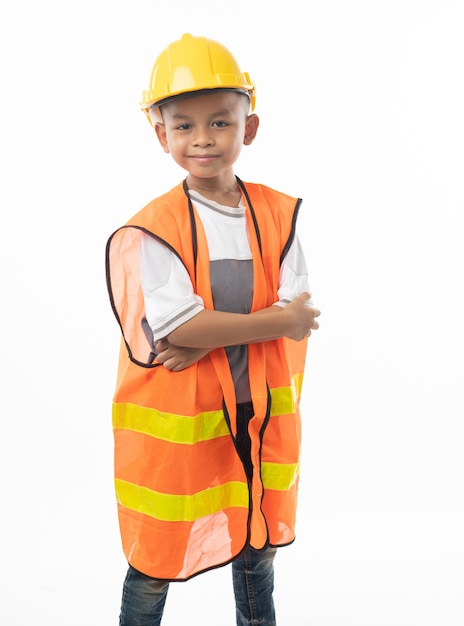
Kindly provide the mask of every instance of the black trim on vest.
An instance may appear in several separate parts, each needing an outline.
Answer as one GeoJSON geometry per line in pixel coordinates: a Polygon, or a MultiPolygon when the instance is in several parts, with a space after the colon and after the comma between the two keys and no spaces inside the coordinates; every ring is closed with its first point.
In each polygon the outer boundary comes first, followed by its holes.
{"type": "Polygon", "coordinates": [[[250,199],[246,188],[243,182],[236,175],[236,180],[246,199],[253,221],[257,238],[258,243],[261,257],[262,259],[262,249],[261,238],[258,224],[256,216],[250,199]]]}
{"type": "Polygon", "coordinates": [[[183,184],[183,189],[188,201],[189,216],[190,220],[192,236],[192,242],[194,262],[195,282],[196,280],[197,259],[198,255],[198,247],[197,230],[195,218],[193,205],[189,194],[189,190],[186,179],[184,179],[183,184]]]}
{"type": "Polygon", "coordinates": [[[292,218],[291,226],[291,230],[287,241],[283,249],[280,257],[279,264],[281,266],[285,257],[287,254],[290,247],[294,240],[296,232],[296,223],[302,202],[302,198],[298,198],[294,211],[292,218]]]}

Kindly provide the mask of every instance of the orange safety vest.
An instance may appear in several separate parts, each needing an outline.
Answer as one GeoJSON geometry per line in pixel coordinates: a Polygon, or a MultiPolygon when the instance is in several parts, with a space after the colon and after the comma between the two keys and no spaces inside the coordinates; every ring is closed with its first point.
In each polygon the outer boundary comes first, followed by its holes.
{"type": "MultiPolygon", "coordinates": [[[[107,283],[112,307],[122,331],[122,339],[117,381],[113,404],[113,422],[115,446],[115,485],[123,550],[129,563],[135,568],[152,577],[171,580],[185,580],[201,572],[231,562],[248,543],[256,549],[293,543],[298,487],[301,432],[299,405],[307,341],[296,342],[286,338],[248,345],[249,377],[254,414],[249,423],[253,476],[250,485],[234,444],[236,432],[236,403],[234,386],[225,350],[221,347],[212,351],[198,362],[180,372],[174,372],[152,363],[151,348],[143,330],[145,319],[144,301],[140,282],[139,251],[141,232],[150,233],[179,256],[189,273],[195,292],[201,296],[207,309],[213,309],[207,243],[201,221],[188,197],[185,181],[150,203],[108,239],[106,254],[107,283]]],[[[253,263],[254,290],[252,312],[268,307],[277,301],[280,265],[294,237],[296,220],[301,201],[261,185],[245,183],[237,179],[245,201],[253,263]]]]}

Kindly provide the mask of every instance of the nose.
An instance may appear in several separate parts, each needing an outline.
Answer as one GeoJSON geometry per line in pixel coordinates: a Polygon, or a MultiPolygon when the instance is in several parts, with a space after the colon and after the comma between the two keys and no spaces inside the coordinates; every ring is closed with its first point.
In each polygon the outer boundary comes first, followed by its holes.
{"type": "Polygon", "coordinates": [[[214,141],[211,134],[211,130],[209,127],[197,126],[194,131],[192,138],[192,145],[199,147],[206,147],[212,145],[214,141]]]}

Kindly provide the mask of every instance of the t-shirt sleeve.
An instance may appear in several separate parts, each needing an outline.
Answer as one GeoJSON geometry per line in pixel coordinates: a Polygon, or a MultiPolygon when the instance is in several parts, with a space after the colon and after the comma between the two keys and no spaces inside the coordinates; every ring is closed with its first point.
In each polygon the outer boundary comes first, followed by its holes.
{"type": "MultiPolygon", "coordinates": [[[[278,296],[279,300],[273,304],[283,307],[297,297],[301,293],[310,291],[309,279],[306,261],[301,243],[297,237],[295,237],[282,263],[280,270],[278,296]]],[[[308,303],[312,304],[311,299],[308,303]]]]}
{"type": "Polygon", "coordinates": [[[193,287],[186,268],[176,254],[163,244],[149,235],[143,234],[141,238],[140,253],[141,282],[144,298],[147,322],[152,330],[154,341],[164,338],[179,326],[195,316],[204,309],[204,303],[201,297],[194,293],[193,287]]]}

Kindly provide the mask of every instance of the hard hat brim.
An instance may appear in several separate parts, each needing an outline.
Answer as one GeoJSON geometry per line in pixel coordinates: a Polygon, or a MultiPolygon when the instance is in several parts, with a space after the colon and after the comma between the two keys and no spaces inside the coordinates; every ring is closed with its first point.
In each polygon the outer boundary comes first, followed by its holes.
{"type": "Polygon", "coordinates": [[[210,94],[217,91],[228,92],[233,92],[240,93],[247,96],[249,99],[251,105],[252,99],[252,95],[248,90],[231,87],[230,88],[224,87],[218,88],[211,88],[188,91],[166,97],[152,104],[147,107],[150,112],[172,101],[187,99],[193,97],[210,94]]]}

